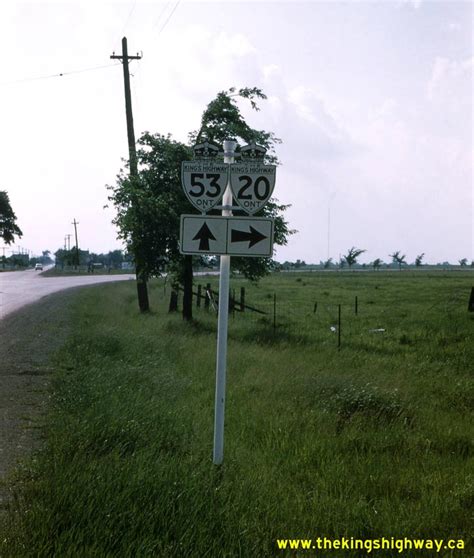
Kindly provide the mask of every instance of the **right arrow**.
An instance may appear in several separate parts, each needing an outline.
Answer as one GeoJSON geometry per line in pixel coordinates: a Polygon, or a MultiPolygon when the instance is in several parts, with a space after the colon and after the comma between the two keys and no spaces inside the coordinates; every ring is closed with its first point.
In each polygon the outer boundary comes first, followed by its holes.
{"type": "Polygon", "coordinates": [[[250,232],[232,229],[231,230],[231,242],[242,242],[249,241],[249,248],[253,246],[267,237],[250,225],[250,232]]]}
{"type": "Polygon", "coordinates": [[[199,240],[199,250],[208,251],[210,250],[209,240],[216,240],[216,239],[205,222],[200,229],[193,238],[192,240],[199,240]]]}

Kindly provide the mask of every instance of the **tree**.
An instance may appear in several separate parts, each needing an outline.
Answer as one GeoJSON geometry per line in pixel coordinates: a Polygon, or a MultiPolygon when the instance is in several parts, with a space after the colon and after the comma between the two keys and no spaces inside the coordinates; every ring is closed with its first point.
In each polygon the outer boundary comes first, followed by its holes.
{"type": "Polygon", "coordinates": [[[38,259],[38,261],[44,265],[47,265],[52,263],[53,261],[50,256],[51,252],[50,250],[45,250],[41,252],[43,253],[42,254],[38,259]]]}
{"type": "Polygon", "coordinates": [[[383,262],[379,257],[372,262],[372,266],[374,270],[378,270],[381,266],[383,263],[383,262]]]}
{"type": "MultiPolygon", "coordinates": [[[[263,100],[267,98],[260,88],[242,88],[237,91],[235,87],[219,93],[214,100],[209,103],[202,116],[200,129],[189,134],[191,145],[205,139],[221,145],[225,139],[233,139],[242,144],[248,144],[254,142],[266,149],[265,162],[272,164],[279,164],[275,152],[275,145],[281,143],[281,139],[277,138],[274,133],[251,128],[242,116],[235,99],[246,99],[250,102],[252,109],[259,111],[258,100],[263,100]]],[[[297,232],[289,229],[283,215],[289,205],[279,205],[276,199],[271,199],[262,210],[256,212],[254,216],[263,216],[275,219],[274,240],[277,245],[286,245],[288,236],[297,232]]],[[[231,270],[239,271],[248,279],[255,281],[269,273],[273,269],[274,263],[270,258],[253,258],[231,257],[231,270]]],[[[239,155],[240,145],[235,152],[239,155]]]]}
{"type": "Polygon", "coordinates": [[[254,142],[264,147],[268,151],[265,158],[268,163],[277,164],[278,160],[274,151],[275,144],[281,143],[281,139],[277,138],[273,132],[268,132],[251,128],[242,116],[235,98],[249,99],[252,109],[259,111],[257,100],[266,100],[266,95],[258,88],[242,88],[237,91],[233,86],[227,91],[219,92],[214,100],[209,103],[202,116],[200,130],[189,133],[189,138],[191,145],[198,143],[206,139],[220,145],[227,139],[239,140],[245,144],[254,142]]]}
{"type": "Polygon", "coordinates": [[[119,237],[126,243],[128,252],[133,254],[142,264],[142,272],[146,278],[162,274],[165,265],[173,275],[174,288],[184,283],[185,271],[185,260],[179,251],[179,223],[180,215],[189,211],[189,204],[181,186],[181,162],[192,158],[192,151],[188,146],[172,139],[170,135],[166,136],[145,132],[138,140],[137,156],[139,163],[139,175],[137,180],[131,180],[128,174],[121,170],[117,178],[117,186],[107,186],[110,192],[109,199],[115,206],[117,213],[113,221],[119,229],[119,237]]]}
{"type": "Polygon", "coordinates": [[[58,249],[54,254],[55,258],[55,262],[56,268],[59,264],[63,269],[65,265],[70,265],[71,258],[70,251],[62,249],[58,249]]]}
{"type": "Polygon", "coordinates": [[[85,265],[89,261],[91,256],[88,251],[82,250],[77,251],[75,246],[69,250],[65,250],[61,248],[54,253],[56,266],[61,265],[61,269],[65,266],[70,266],[75,265],[77,261],[81,265],[85,265]]]}
{"type": "MultiPolygon", "coordinates": [[[[173,275],[175,286],[183,285],[188,308],[183,308],[183,317],[189,320],[192,316],[192,309],[189,305],[192,282],[193,257],[180,255],[179,249],[180,215],[190,211],[190,206],[181,186],[181,162],[192,159],[191,147],[172,139],[170,135],[166,136],[145,132],[138,141],[139,148],[137,154],[139,165],[139,179],[133,182],[123,170],[118,174],[116,186],[107,186],[110,192],[109,199],[115,206],[117,213],[113,221],[118,226],[120,238],[124,240],[129,251],[138,255],[147,276],[160,274],[165,266],[173,275]]],[[[211,102],[203,113],[200,130],[189,134],[191,143],[200,142],[204,138],[215,143],[222,143],[224,139],[232,138],[247,143],[254,141],[267,149],[267,161],[275,164],[276,158],[272,151],[274,143],[280,142],[272,133],[251,129],[242,117],[236,102],[236,97],[250,100],[252,107],[258,111],[255,99],[266,99],[261,90],[244,88],[237,92],[233,89],[218,94],[215,100],[211,102]]],[[[232,269],[238,270],[251,280],[256,280],[271,270],[274,263],[266,258],[244,258],[232,257],[232,269]]],[[[287,206],[279,205],[273,199],[257,214],[275,218],[275,243],[286,244],[288,235],[292,233],[283,217],[283,212],[287,206]]],[[[199,257],[193,261],[201,261],[199,257]]]]}
{"type": "Polygon", "coordinates": [[[348,251],[347,255],[343,256],[349,267],[349,269],[351,268],[353,264],[357,262],[357,258],[363,253],[367,251],[363,249],[359,249],[355,247],[353,247],[348,251]]]}
{"type": "Polygon", "coordinates": [[[0,236],[5,244],[10,245],[14,240],[15,235],[21,237],[23,233],[16,223],[16,216],[12,209],[7,191],[0,191],[0,236]]]}
{"type": "Polygon", "coordinates": [[[322,263],[324,269],[328,269],[332,266],[333,262],[333,259],[331,258],[329,258],[323,262],[322,263]]]}
{"type": "Polygon", "coordinates": [[[219,264],[219,259],[215,256],[202,256],[201,259],[201,266],[210,269],[217,268],[219,264]]]}
{"type": "Polygon", "coordinates": [[[464,259],[459,260],[459,263],[461,267],[465,267],[466,266],[468,261],[467,258],[462,258],[464,259]]]}
{"type": "Polygon", "coordinates": [[[392,254],[390,254],[390,256],[392,259],[393,263],[397,263],[400,271],[403,264],[406,264],[406,259],[405,261],[406,255],[400,255],[400,251],[397,251],[392,254]]]}
{"type": "Polygon", "coordinates": [[[118,250],[109,251],[109,252],[106,258],[107,262],[108,263],[106,264],[115,269],[117,269],[121,268],[121,265],[124,260],[124,257],[122,251],[117,249],[118,250]]]}
{"type": "Polygon", "coordinates": [[[18,253],[16,254],[12,254],[10,258],[9,259],[10,264],[12,264],[14,268],[15,267],[21,267],[19,268],[27,267],[29,263],[29,258],[27,254],[22,254],[18,253]]]}
{"type": "Polygon", "coordinates": [[[416,267],[420,267],[422,265],[422,261],[425,254],[424,252],[416,257],[415,262],[416,267]]]}

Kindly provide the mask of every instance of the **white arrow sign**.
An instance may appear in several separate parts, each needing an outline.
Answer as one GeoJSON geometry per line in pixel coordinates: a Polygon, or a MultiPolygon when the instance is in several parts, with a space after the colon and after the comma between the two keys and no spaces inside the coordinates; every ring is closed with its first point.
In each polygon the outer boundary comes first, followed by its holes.
{"type": "Polygon", "coordinates": [[[276,165],[266,165],[262,162],[254,161],[246,161],[241,163],[235,163],[230,166],[230,181],[232,192],[234,199],[243,210],[247,213],[252,214],[264,207],[272,195],[275,184],[276,169],[276,165]]]}
{"type": "Polygon", "coordinates": [[[186,161],[182,163],[181,176],[182,185],[185,193],[189,201],[200,211],[204,213],[213,208],[221,199],[227,185],[228,179],[228,165],[224,163],[218,163],[210,161],[186,161]]]}
{"type": "Polygon", "coordinates": [[[273,233],[274,223],[272,219],[264,218],[236,217],[182,215],[181,220],[180,251],[184,254],[226,254],[234,256],[271,257],[273,253],[273,233]]]}

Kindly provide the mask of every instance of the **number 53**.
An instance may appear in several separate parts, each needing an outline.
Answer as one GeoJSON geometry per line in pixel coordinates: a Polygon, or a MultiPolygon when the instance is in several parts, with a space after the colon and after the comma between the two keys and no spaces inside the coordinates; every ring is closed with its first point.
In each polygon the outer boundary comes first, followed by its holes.
{"type": "Polygon", "coordinates": [[[189,191],[189,195],[198,198],[204,195],[211,198],[216,198],[221,195],[222,189],[218,181],[221,175],[212,173],[191,173],[191,190],[189,191]],[[207,187],[200,181],[203,179],[209,181],[207,187]]]}

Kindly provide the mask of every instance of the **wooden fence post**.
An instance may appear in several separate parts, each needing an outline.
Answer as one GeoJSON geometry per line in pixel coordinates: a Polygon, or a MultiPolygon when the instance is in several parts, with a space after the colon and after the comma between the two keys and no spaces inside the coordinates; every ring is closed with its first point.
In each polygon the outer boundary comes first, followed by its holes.
{"type": "Polygon", "coordinates": [[[468,306],[468,311],[470,312],[474,312],[474,287],[472,287],[468,306]]]}
{"type": "Polygon", "coordinates": [[[178,294],[179,293],[172,289],[171,293],[169,307],[169,313],[178,311],[178,294]]]}
{"type": "Polygon", "coordinates": [[[273,302],[273,326],[274,334],[276,331],[276,302],[277,298],[276,297],[276,293],[274,293],[273,302]]]}
{"type": "Polygon", "coordinates": [[[232,289],[232,294],[230,300],[230,304],[229,309],[232,313],[232,317],[235,318],[235,289],[232,289]]]}
{"type": "Polygon", "coordinates": [[[245,308],[245,287],[241,287],[240,292],[240,306],[241,312],[244,312],[245,308]]]}
{"type": "Polygon", "coordinates": [[[338,308],[338,349],[340,349],[341,343],[341,306],[339,303],[338,308]]]}

